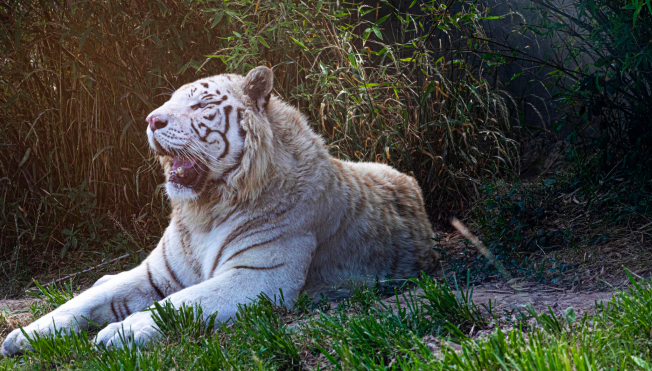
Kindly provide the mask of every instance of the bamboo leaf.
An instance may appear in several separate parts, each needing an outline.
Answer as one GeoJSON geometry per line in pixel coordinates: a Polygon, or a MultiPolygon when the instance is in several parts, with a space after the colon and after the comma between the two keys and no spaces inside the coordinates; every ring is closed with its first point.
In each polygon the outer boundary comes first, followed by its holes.
{"type": "Polygon", "coordinates": [[[16,24],[16,28],[14,32],[14,45],[15,51],[19,49],[21,45],[22,33],[22,17],[18,17],[16,24]]]}
{"type": "Polygon", "coordinates": [[[348,54],[348,59],[352,66],[355,67],[357,66],[356,59],[354,54],[348,54]]]}
{"type": "Polygon", "coordinates": [[[363,33],[363,40],[367,40],[372,31],[372,29],[371,28],[367,28],[363,33]]]}
{"type": "Polygon", "coordinates": [[[263,44],[266,48],[270,49],[270,47],[264,37],[260,36],[258,36],[258,39],[262,45],[263,44]]]}
{"type": "Polygon", "coordinates": [[[79,43],[79,47],[80,51],[82,49],[86,39],[90,33],[92,29],[93,28],[87,28],[82,34],[79,43]]]}
{"type": "Polygon", "coordinates": [[[153,34],[144,39],[150,38],[160,47],[164,46],[163,45],[162,41],[155,35],[153,34]]]}
{"type": "Polygon", "coordinates": [[[94,162],[97,157],[105,151],[114,148],[114,146],[110,145],[107,146],[99,150],[93,157],[91,161],[92,162],[94,162]]]}
{"type": "Polygon", "coordinates": [[[386,15],[382,17],[373,24],[375,26],[377,26],[383,23],[391,14],[387,14],[389,15],[386,15]]]}
{"type": "Polygon", "coordinates": [[[211,25],[210,28],[212,29],[216,26],[218,25],[224,14],[224,12],[223,11],[219,11],[213,16],[213,20],[211,25]]]}
{"type": "Polygon", "coordinates": [[[25,153],[21,161],[18,166],[19,168],[27,161],[29,157],[31,152],[31,148],[28,148],[25,153]]]}
{"type": "Polygon", "coordinates": [[[168,9],[164,3],[160,0],[157,0],[159,7],[160,10],[162,15],[165,16],[167,14],[168,10],[168,9]]]}
{"type": "Polygon", "coordinates": [[[308,49],[302,42],[298,40],[293,37],[290,37],[293,41],[303,49],[305,50],[309,50],[308,49]]]}
{"type": "Polygon", "coordinates": [[[379,28],[375,25],[372,28],[377,37],[381,40],[383,40],[383,37],[381,32],[379,28]]]}
{"type": "Polygon", "coordinates": [[[142,22],[142,24],[138,27],[136,28],[135,32],[136,34],[144,30],[147,26],[153,22],[153,20],[151,19],[146,19],[146,20],[142,22]]]}
{"type": "Polygon", "coordinates": [[[67,242],[63,247],[60,254],[61,259],[63,259],[65,256],[70,246],[70,242],[67,242]]]}

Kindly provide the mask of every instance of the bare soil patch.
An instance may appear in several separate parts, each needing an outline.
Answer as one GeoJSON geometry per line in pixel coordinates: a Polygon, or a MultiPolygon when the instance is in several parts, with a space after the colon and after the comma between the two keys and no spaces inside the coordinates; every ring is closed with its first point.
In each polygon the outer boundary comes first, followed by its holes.
{"type": "Polygon", "coordinates": [[[0,344],[4,341],[5,337],[12,331],[20,326],[26,326],[34,320],[29,309],[32,304],[38,300],[33,298],[31,299],[0,300],[0,344]]]}
{"type": "MultiPolygon", "coordinates": [[[[494,314],[499,316],[516,309],[521,308],[528,304],[532,304],[537,311],[548,311],[548,306],[555,314],[559,314],[568,308],[572,306],[578,315],[582,315],[587,311],[591,312],[595,307],[596,303],[608,303],[612,298],[614,293],[609,291],[595,291],[573,292],[536,283],[526,282],[512,284],[502,283],[485,284],[473,287],[472,300],[476,305],[482,305],[489,307],[490,302],[494,314]]],[[[396,297],[390,297],[382,301],[396,307],[396,297]]],[[[421,290],[416,290],[412,293],[417,297],[421,294],[421,290]]],[[[398,299],[403,306],[402,298],[398,299]]]]}

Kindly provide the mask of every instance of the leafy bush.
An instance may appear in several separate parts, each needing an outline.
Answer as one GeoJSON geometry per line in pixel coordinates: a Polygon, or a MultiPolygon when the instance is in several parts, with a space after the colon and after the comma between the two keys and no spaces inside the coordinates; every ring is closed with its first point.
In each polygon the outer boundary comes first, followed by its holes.
{"type": "Polygon", "coordinates": [[[590,152],[599,151],[596,161],[597,169],[607,172],[619,164],[636,169],[647,170],[652,150],[652,73],[652,28],[652,4],[649,0],[617,2],[609,0],[582,0],[571,2],[552,0],[533,0],[534,8],[539,16],[539,22],[526,28],[546,37],[553,43],[553,49],[564,51],[549,56],[550,75],[556,78],[555,83],[559,89],[557,99],[564,104],[566,115],[554,126],[557,131],[566,123],[572,124],[576,129],[570,136],[571,140],[590,152]]]}
{"type": "Polygon", "coordinates": [[[182,60],[180,53],[200,53],[197,41],[207,37],[203,27],[207,17],[192,17],[181,27],[183,16],[199,13],[199,4],[168,3],[179,14],[155,2],[136,4],[101,3],[89,1],[62,4],[54,1],[45,1],[26,6],[16,3],[1,6],[0,53],[3,58],[0,85],[4,93],[0,113],[3,150],[0,154],[2,174],[3,206],[0,212],[2,246],[0,256],[18,261],[10,275],[20,275],[22,269],[37,270],[54,263],[50,255],[66,258],[66,250],[75,251],[76,256],[89,242],[93,250],[102,250],[100,234],[106,239],[101,210],[110,205],[122,215],[150,215],[152,233],[161,233],[155,217],[164,208],[156,190],[160,180],[150,168],[141,130],[136,127],[149,111],[165,100],[160,95],[168,83],[191,80],[193,76],[173,76],[182,60]]]}
{"type": "MultiPolygon", "coordinates": [[[[331,149],[346,159],[387,163],[413,175],[424,190],[427,207],[433,211],[433,219],[446,218],[452,210],[465,209],[475,188],[470,178],[496,173],[500,164],[517,167],[517,144],[504,135],[510,130],[507,104],[503,95],[491,87],[482,76],[488,67],[468,54],[449,51],[472,40],[472,36],[483,33],[479,22],[485,19],[485,14],[471,2],[460,1],[444,2],[432,0],[398,11],[372,22],[364,19],[353,26],[343,26],[341,31],[323,40],[321,45],[306,45],[305,52],[310,55],[320,53],[318,69],[307,70],[305,86],[299,85],[293,95],[309,103],[310,112],[329,140],[331,149]],[[324,49],[330,51],[332,58],[322,61],[324,49]],[[398,23],[396,31],[386,22],[398,23]],[[377,31],[382,24],[386,27],[384,34],[377,31]]],[[[373,8],[361,6],[357,13],[362,15],[373,12],[373,8]]],[[[308,62],[315,57],[305,56],[308,62]]]]}
{"type": "MultiPolygon", "coordinates": [[[[498,179],[488,180],[480,187],[481,195],[472,211],[468,215],[486,246],[500,265],[516,276],[562,284],[576,279],[582,269],[589,270],[590,260],[578,258],[579,252],[590,254],[600,254],[599,249],[617,248],[622,252],[624,248],[634,248],[638,241],[632,231],[644,231],[649,226],[652,198],[637,180],[626,176],[626,171],[615,171],[598,181],[590,168],[577,161],[566,171],[549,177],[526,182],[515,179],[508,181],[498,179]],[[577,275],[571,273],[576,268],[577,275]]],[[[500,273],[494,268],[494,263],[478,253],[477,249],[467,242],[462,254],[449,255],[441,242],[437,240],[438,248],[444,260],[450,263],[449,270],[460,276],[470,270],[473,281],[477,282],[500,273]]],[[[640,250],[631,250],[639,258],[626,260],[617,259],[601,260],[600,265],[614,268],[609,274],[619,273],[622,266],[637,270],[639,265],[644,266],[646,257],[640,250]]]]}
{"type": "MultiPolygon", "coordinates": [[[[545,220],[548,213],[561,211],[555,196],[561,191],[558,187],[553,188],[556,179],[545,179],[536,184],[523,184],[516,182],[507,188],[505,184],[500,185],[495,183],[482,186],[484,209],[479,208],[474,211],[475,222],[480,229],[487,247],[502,264],[511,270],[517,270],[522,274],[530,268],[527,259],[527,254],[540,251],[549,251],[556,248],[571,246],[574,242],[572,231],[567,229],[547,228],[545,220]]],[[[491,273],[491,263],[485,260],[484,269],[491,273]]],[[[541,270],[546,265],[540,264],[541,270]]]]}

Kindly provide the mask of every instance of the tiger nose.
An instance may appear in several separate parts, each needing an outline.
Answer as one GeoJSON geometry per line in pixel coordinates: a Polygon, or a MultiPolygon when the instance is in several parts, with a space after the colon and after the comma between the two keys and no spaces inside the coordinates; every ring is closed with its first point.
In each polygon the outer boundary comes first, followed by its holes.
{"type": "Polygon", "coordinates": [[[167,121],[164,121],[155,116],[151,116],[146,119],[146,120],[149,124],[149,126],[152,131],[153,132],[159,129],[163,128],[167,125],[167,121]]]}

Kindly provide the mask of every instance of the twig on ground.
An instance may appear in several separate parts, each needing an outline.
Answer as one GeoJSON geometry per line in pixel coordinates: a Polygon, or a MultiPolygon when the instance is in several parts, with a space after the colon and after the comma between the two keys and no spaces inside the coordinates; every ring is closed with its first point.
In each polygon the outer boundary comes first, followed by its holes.
{"type": "MultiPolygon", "coordinates": [[[[490,263],[496,267],[496,268],[507,281],[509,285],[509,283],[512,279],[511,274],[497,261],[495,259],[493,255],[476,236],[469,231],[467,227],[462,224],[456,217],[451,220],[451,224],[468,240],[488,259],[490,263]]],[[[517,292],[521,292],[522,290],[515,286],[510,284],[512,289],[517,292]]]]}
{"type": "MultiPolygon", "coordinates": [[[[42,286],[48,286],[76,276],[90,271],[104,266],[114,262],[120,260],[129,256],[131,256],[131,254],[127,254],[120,256],[111,260],[100,264],[81,271],[47,283],[42,286]]],[[[138,250],[134,253],[138,253],[142,251],[142,249],[138,250]]]]}

